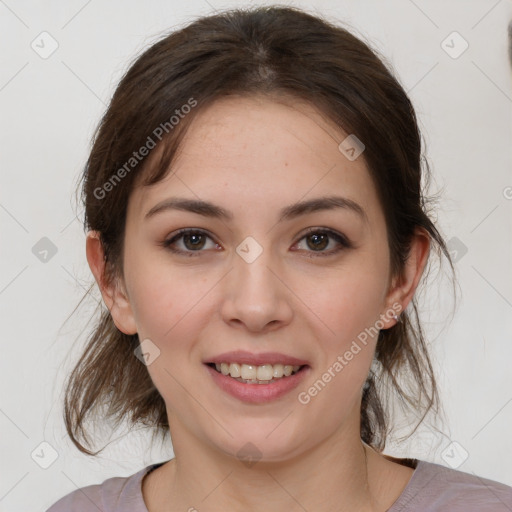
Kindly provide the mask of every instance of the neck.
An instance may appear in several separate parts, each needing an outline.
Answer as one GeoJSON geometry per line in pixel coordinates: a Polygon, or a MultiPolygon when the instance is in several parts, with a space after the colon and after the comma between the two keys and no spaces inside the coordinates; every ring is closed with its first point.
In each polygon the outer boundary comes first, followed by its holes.
{"type": "Polygon", "coordinates": [[[257,512],[280,510],[332,512],[384,510],[377,507],[370,488],[369,476],[373,475],[372,465],[377,454],[367,449],[360,439],[358,425],[342,427],[321,443],[295,457],[282,461],[257,460],[252,463],[228,455],[194,437],[186,429],[176,428],[176,421],[171,434],[175,448],[175,458],[168,463],[166,496],[167,510],[199,510],[203,511],[224,510],[240,511],[248,509],[257,512]]]}

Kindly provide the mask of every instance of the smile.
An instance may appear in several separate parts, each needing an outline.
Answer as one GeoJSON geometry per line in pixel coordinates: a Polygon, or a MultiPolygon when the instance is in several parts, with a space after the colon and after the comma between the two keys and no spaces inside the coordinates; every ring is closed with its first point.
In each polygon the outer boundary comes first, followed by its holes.
{"type": "Polygon", "coordinates": [[[204,363],[204,367],[218,388],[232,397],[245,403],[260,404],[267,402],[272,402],[281,398],[283,399],[305,379],[312,369],[309,365],[294,365],[272,364],[253,365],[242,363],[212,363],[204,363]],[[274,371],[277,376],[274,378],[274,371]]]}
{"type": "Polygon", "coordinates": [[[268,384],[272,382],[295,374],[301,369],[301,365],[266,364],[260,365],[252,365],[246,364],[221,362],[223,363],[211,363],[210,366],[215,367],[216,371],[226,376],[230,376],[240,382],[251,384],[268,384]]]}

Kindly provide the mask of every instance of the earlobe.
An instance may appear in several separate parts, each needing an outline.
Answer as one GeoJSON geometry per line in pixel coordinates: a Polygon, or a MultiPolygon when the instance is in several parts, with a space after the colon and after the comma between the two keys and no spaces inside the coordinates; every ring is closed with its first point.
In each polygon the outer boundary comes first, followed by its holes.
{"type": "MultiPolygon", "coordinates": [[[[393,309],[398,317],[401,312],[407,308],[408,304],[412,301],[414,294],[421,279],[425,266],[427,262],[430,249],[430,237],[424,229],[418,228],[413,236],[408,257],[404,265],[403,271],[400,277],[394,280],[386,299],[387,311],[393,309]]],[[[396,324],[398,320],[392,317],[387,323],[385,328],[389,328],[396,324]]]]}
{"type": "Polygon", "coordinates": [[[100,289],[104,301],[111,314],[113,320],[117,328],[125,334],[137,334],[137,329],[132,309],[125,290],[121,283],[113,280],[108,281],[105,271],[105,263],[104,252],[99,232],[95,231],[88,231],[86,241],[86,256],[90,268],[100,289]]]}

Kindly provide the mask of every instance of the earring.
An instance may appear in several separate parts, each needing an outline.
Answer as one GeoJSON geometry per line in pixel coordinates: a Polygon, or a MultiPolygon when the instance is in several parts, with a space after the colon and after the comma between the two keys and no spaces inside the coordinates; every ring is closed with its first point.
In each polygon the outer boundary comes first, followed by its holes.
{"type": "Polygon", "coordinates": [[[398,323],[399,321],[399,316],[395,314],[393,317],[396,322],[398,323]]]}

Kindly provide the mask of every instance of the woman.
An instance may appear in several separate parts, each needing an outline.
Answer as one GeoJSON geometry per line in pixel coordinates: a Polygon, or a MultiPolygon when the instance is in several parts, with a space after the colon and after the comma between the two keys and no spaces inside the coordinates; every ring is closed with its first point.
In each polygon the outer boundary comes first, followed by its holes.
{"type": "Polygon", "coordinates": [[[97,510],[135,512],[242,510],[377,511],[504,511],[512,508],[512,488],[422,460],[393,458],[382,454],[390,427],[384,394],[390,388],[421,417],[438,406],[437,389],[413,297],[433,253],[451,260],[444,241],[425,211],[422,189],[421,142],[414,109],[401,86],[371,48],[345,30],[296,9],[268,7],[204,17],[158,42],[138,58],[119,85],[98,130],[85,172],[83,189],[87,258],[107,307],[68,383],[64,415],[69,435],[81,452],[95,454],[80,443],[86,419],[106,404],[108,417],[154,426],[156,432],[171,435],[175,458],[145,468],[127,478],[116,478],[72,492],[51,507],[49,512],[97,510]]]}

